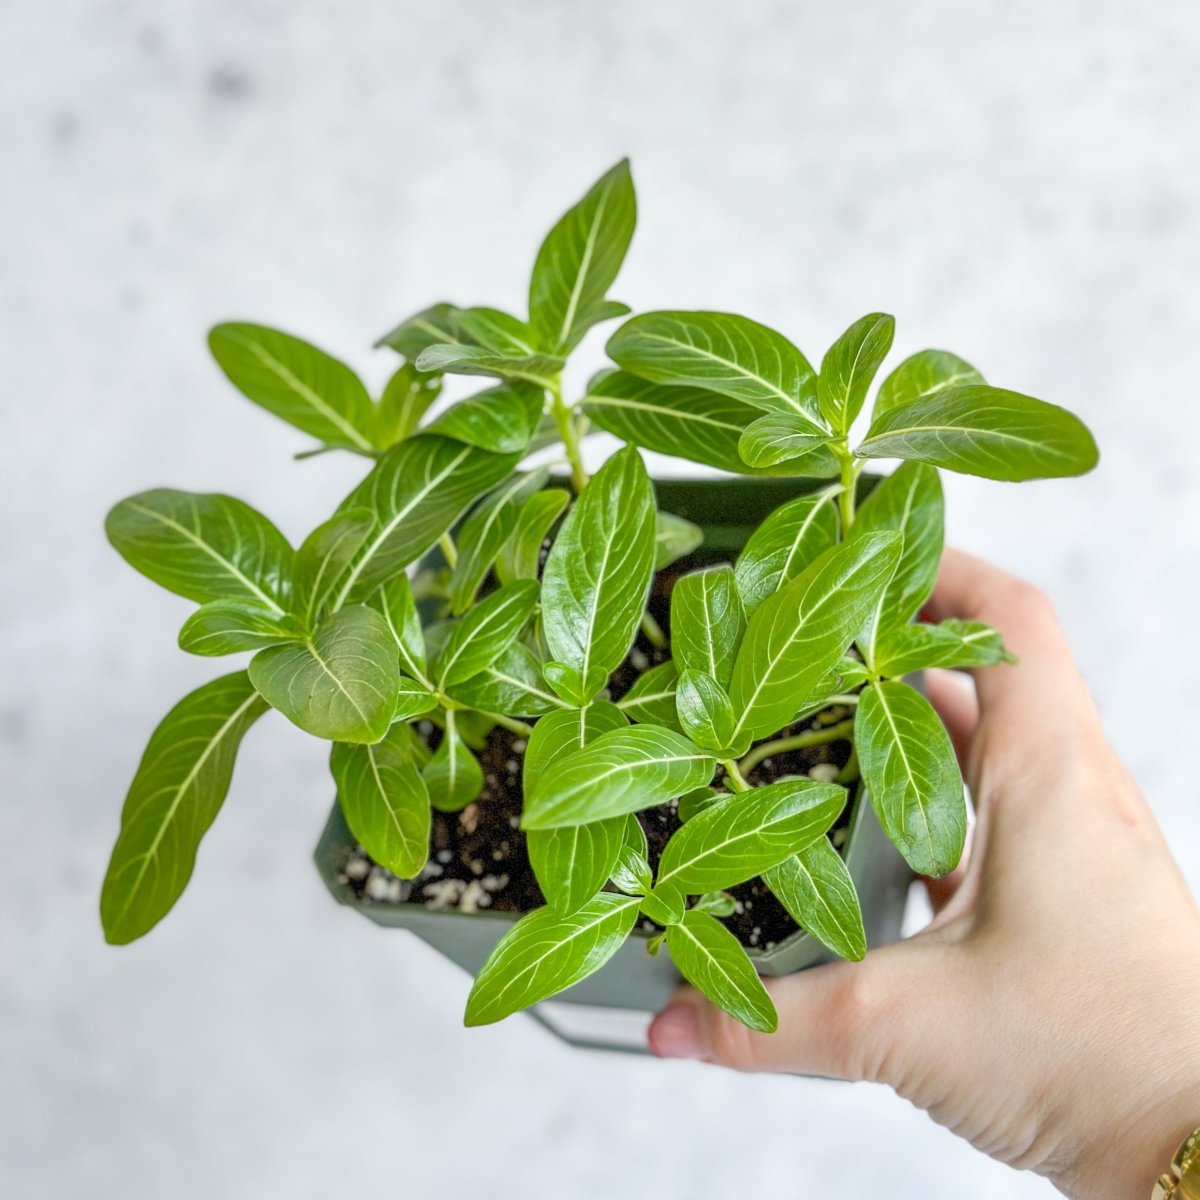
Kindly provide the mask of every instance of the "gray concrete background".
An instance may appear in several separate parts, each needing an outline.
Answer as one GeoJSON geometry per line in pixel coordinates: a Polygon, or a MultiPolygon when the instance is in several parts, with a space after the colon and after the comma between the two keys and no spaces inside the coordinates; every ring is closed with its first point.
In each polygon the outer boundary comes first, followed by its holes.
{"type": "Polygon", "coordinates": [[[878,307],[898,315],[898,352],[943,344],[1001,383],[1062,402],[1090,420],[1105,453],[1101,471],[1081,482],[1010,486],[948,480],[951,537],[1041,583],[1055,595],[1121,751],[1144,783],[1195,885],[1200,827],[1193,773],[1196,719],[1197,443],[1200,15],[1189,2],[750,3],[335,3],[331,0],[41,0],[0,12],[0,499],[0,906],[0,1193],[25,1198],[311,1198],[335,1195],[651,1196],[1046,1196],[1048,1185],[983,1160],[883,1089],[725,1075],[701,1068],[571,1053],[524,1020],[469,1034],[458,1026],[467,980],[418,943],[333,908],[308,861],[330,799],[322,747],[272,720],[249,737],[228,806],[204,846],[192,888],[169,921],[144,942],[119,952],[101,944],[95,902],[125,786],[155,720],[214,668],[173,648],[186,605],[132,574],[103,543],[101,516],[119,496],[156,484],[234,492],[266,510],[295,539],[324,514],[359,471],[351,461],[288,462],[305,440],[238,399],[206,359],[203,332],[220,317],[257,318],[311,336],[380,382],[388,361],[367,347],[395,318],[438,298],[519,306],[534,248],[553,217],[618,155],[632,154],[643,218],[618,295],[639,308],[712,306],[744,311],[788,331],[812,357],[852,318],[878,307]]]}

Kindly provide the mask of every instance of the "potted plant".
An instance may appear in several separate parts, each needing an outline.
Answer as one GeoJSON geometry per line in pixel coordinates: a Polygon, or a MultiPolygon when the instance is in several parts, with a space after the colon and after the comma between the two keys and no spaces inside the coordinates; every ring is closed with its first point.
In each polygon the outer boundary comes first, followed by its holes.
{"type": "MultiPolygon", "coordinates": [[[[938,467],[1008,481],[1086,473],[1098,458],[1081,421],[1057,406],[990,385],[963,359],[932,349],[905,358],[878,386],[862,440],[850,436],[893,339],[893,318],[876,312],[852,324],[814,368],[787,338],[745,317],[719,312],[654,312],[627,318],[606,345],[611,362],[571,404],[562,387],[564,364],[591,326],[630,314],[607,296],[633,236],[636,201],[627,163],[617,164],[552,228],[533,264],[528,320],[491,308],[434,304],[380,339],[403,359],[376,401],[349,367],[303,341],[257,324],[219,324],[209,336],[215,360],[246,397],[317,439],[313,453],[342,448],[370,461],[362,482],[295,551],[267,518],[232,497],[156,489],[121,501],[107,517],[108,538],[134,568],[198,605],[179,632],[183,650],[212,656],[249,652],[248,665],[187,695],[154,731],[129,792],[100,903],[105,936],[115,944],[142,937],[170,910],[189,880],[200,841],[225,799],[241,737],[269,707],[328,742],[338,800],[316,855],[333,894],[379,922],[409,927],[477,974],[466,1008],[467,1024],[489,1023],[557,996],[608,1013],[657,1007],[680,975],[753,1029],[774,1030],[777,1017],[759,974],[794,970],[832,954],[861,959],[869,940],[895,937],[909,872],[938,876],[958,864],[968,819],[962,781],[947,733],[918,687],[921,668],[1000,665],[1007,656],[998,633],[973,621],[915,622],[934,584],[944,533],[938,467]],[[652,483],[638,450],[666,452],[727,474],[721,479],[652,483]],[[597,428],[626,443],[588,476],[581,444],[597,428]],[[452,376],[487,377],[491,385],[430,411],[452,376]],[[903,460],[882,480],[864,473],[875,459],[903,460]]],[[[569,1024],[558,1009],[556,1026],[575,1041],[622,1041],[569,1024]]]]}

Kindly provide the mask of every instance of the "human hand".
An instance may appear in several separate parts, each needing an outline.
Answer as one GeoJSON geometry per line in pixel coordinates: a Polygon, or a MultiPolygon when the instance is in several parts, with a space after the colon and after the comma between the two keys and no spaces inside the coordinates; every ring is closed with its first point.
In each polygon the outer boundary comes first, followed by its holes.
{"type": "Polygon", "coordinates": [[[1066,1195],[1095,1200],[1144,1200],[1179,1143],[1200,1120],[1200,915],[1144,798],[1108,743],[1052,607],[1038,590],[979,560],[948,549],[931,605],[934,616],[982,620],[998,628],[1019,663],[974,671],[975,691],[950,672],[929,672],[928,693],[950,730],[978,815],[965,867],[928,885],[936,916],[921,934],[870,952],[863,963],[840,962],[766,982],[781,1017],[777,1034],[755,1034],[683,986],[649,1029],[650,1047],[661,1057],[697,1058],[745,1071],[795,1072],[885,1083],[973,1145],[1002,1162],[1043,1173],[1066,1195]]]}

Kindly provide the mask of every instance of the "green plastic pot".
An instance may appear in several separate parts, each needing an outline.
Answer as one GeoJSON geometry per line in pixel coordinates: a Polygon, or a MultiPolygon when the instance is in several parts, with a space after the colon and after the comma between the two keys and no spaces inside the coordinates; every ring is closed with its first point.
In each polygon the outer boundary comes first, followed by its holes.
{"type": "MultiPolygon", "coordinates": [[[[638,930],[600,971],[553,999],[529,1009],[530,1015],[570,1044],[594,1048],[645,1051],[645,1027],[680,981],[668,955],[649,956],[644,946],[649,935],[638,930]]],[[[318,870],[334,898],[380,925],[407,929],[474,975],[517,916],[485,910],[470,914],[359,899],[338,876],[355,842],[336,802],[314,854],[318,870]]],[[[705,541],[696,563],[732,560],[756,525],[781,503],[824,484],[774,478],[699,480],[662,480],[655,483],[660,508],[699,524],[705,531],[705,541]]],[[[860,898],[869,946],[876,946],[897,940],[912,872],[883,832],[865,793],[860,787],[850,818],[843,854],[860,898]]],[[[783,975],[828,961],[833,956],[819,941],[800,930],[768,949],[747,948],[761,975],[783,975]]],[[[867,478],[864,491],[875,482],[867,478]]]]}

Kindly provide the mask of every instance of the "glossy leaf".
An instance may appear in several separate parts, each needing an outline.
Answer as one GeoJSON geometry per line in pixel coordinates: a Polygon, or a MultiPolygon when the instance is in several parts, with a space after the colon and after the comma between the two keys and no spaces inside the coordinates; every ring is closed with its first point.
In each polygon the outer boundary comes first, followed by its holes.
{"type": "Polygon", "coordinates": [[[961,668],[985,666],[1015,661],[1005,649],[999,632],[980,622],[951,619],[935,625],[915,624],[901,626],[887,632],[878,639],[875,649],[875,667],[882,675],[897,677],[926,668],[961,668]]]}
{"type": "Polygon", "coordinates": [[[618,707],[632,720],[640,723],[661,724],[673,729],[677,726],[676,699],[678,668],[671,659],[651,668],[640,675],[618,703],[618,707]]]}
{"type": "Polygon", "coordinates": [[[666,933],[666,944],[673,962],[683,977],[714,1004],[750,1028],[760,1032],[774,1032],[778,1027],[778,1018],[774,1005],[753,965],[741,944],[714,916],[702,911],[692,910],[685,914],[682,923],[670,926],[666,933]]]}
{"type": "Polygon", "coordinates": [[[225,599],[258,603],[281,616],[290,588],[293,551],[281,533],[265,516],[233,497],[155,488],[120,501],[107,515],[106,532],[110,542],[130,565],[163,588],[200,603],[225,599]]]}
{"type": "Polygon", "coordinates": [[[641,910],[649,919],[667,927],[683,921],[686,907],[686,898],[682,892],[669,884],[654,887],[644,895],[641,905],[641,910]]]}
{"type": "Polygon", "coordinates": [[[685,735],[700,747],[722,757],[744,753],[749,745],[735,747],[733,741],[736,718],[728,696],[722,687],[709,673],[690,669],[683,671],[679,679],[676,701],[679,724],[685,735]]]}
{"type": "Polygon", "coordinates": [[[805,849],[764,873],[763,880],[797,924],[843,958],[859,962],[865,955],[867,946],[860,904],[852,878],[842,858],[826,837],[820,837],[805,849]]]}
{"type": "Polygon", "coordinates": [[[680,735],[668,729],[650,725],[639,725],[607,732],[563,760],[551,774],[542,774],[527,795],[522,827],[526,829],[549,829],[629,813],[659,805],[710,781],[715,767],[714,758],[680,735]]]}
{"type": "Polygon", "coordinates": [[[627,727],[627,720],[613,704],[602,701],[581,709],[552,712],[538,720],[529,739],[524,761],[523,786],[526,797],[532,792],[548,768],[607,732],[627,727]]]}
{"type": "Polygon", "coordinates": [[[447,717],[442,739],[422,773],[433,807],[445,812],[458,812],[478,798],[484,786],[482,769],[462,736],[457,715],[451,711],[447,717]]]}
{"type": "Polygon", "coordinates": [[[533,581],[523,580],[497,589],[452,625],[446,641],[439,654],[435,668],[440,685],[447,687],[470,679],[499,657],[515,640],[532,615],[537,602],[537,586],[533,581]]]}
{"type": "Polygon", "coordinates": [[[379,402],[376,423],[376,439],[380,449],[386,449],[410,436],[416,432],[422,418],[441,392],[440,378],[419,372],[412,363],[404,363],[388,380],[379,402]]]}
{"type": "Polygon", "coordinates": [[[686,892],[694,894],[726,889],[755,877],[805,848],[827,831],[845,806],[847,793],[838,785],[796,778],[738,793],[693,815],[668,841],[659,864],[658,883],[669,883],[686,892]]]}
{"type": "Polygon", "coordinates": [[[455,309],[452,314],[452,320],[468,341],[505,355],[527,355],[535,352],[530,331],[526,324],[518,318],[495,308],[483,307],[473,307],[465,309],[455,309]]]}
{"type": "Polygon", "coordinates": [[[782,505],[763,521],[749,538],[737,560],[734,570],[738,591],[747,614],[752,613],[764,600],[794,579],[818,557],[837,543],[839,526],[837,512],[830,492],[801,496],[782,505]]]}
{"type": "Polygon", "coordinates": [[[328,610],[351,564],[371,536],[376,524],[376,517],[369,509],[355,508],[342,511],[312,532],[297,551],[293,569],[293,611],[308,628],[315,626],[328,610]]]}
{"type": "Polygon", "coordinates": [[[422,684],[402,676],[399,681],[396,704],[393,714],[393,721],[406,721],[433,712],[439,705],[438,698],[422,684]]]}
{"type": "Polygon", "coordinates": [[[524,381],[545,388],[552,388],[565,363],[563,358],[550,355],[534,355],[508,356],[480,347],[461,345],[435,345],[423,350],[416,361],[417,368],[422,371],[493,377],[502,379],[524,381]]]}
{"type": "Polygon", "coordinates": [[[570,350],[592,321],[613,315],[613,309],[598,309],[620,269],[632,237],[636,221],[636,200],[628,162],[624,159],[607,172],[555,225],[539,249],[532,273],[529,298],[530,324],[541,346],[558,353],[570,350]]]}
{"type": "Polygon", "coordinates": [[[381,740],[391,723],[396,707],[400,678],[394,640],[383,618],[372,609],[358,605],[345,608],[324,620],[305,642],[261,650],[249,664],[249,677],[264,699],[291,721],[314,736],[336,741],[372,743],[381,740]]]}
{"type": "Polygon", "coordinates": [[[331,750],[330,767],[337,785],[340,805],[350,830],[372,860],[401,878],[412,878],[420,872],[427,859],[430,842],[431,820],[429,793],[411,752],[409,731],[403,724],[394,725],[379,743],[372,745],[351,745],[336,743],[331,750]]]}
{"type": "Polygon", "coordinates": [[[694,551],[703,543],[704,533],[700,526],[672,514],[659,511],[656,516],[654,571],[661,571],[694,551]]]}
{"type": "Polygon", "coordinates": [[[877,415],[856,454],[868,458],[902,458],[991,479],[1013,481],[1080,475],[1092,469],[1098,462],[1098,452],[1092,435],[1079,419],[1062,408],[1018,393],[981,385],[959,385],[877,415]]]}
{"type": "Polygon", "coordinates": [[[502,384],[457,402],[440,414],[424,430],[496,453],[526,453],[541,416],[543,403],[543,392],[538,388],[526,383],[502,384]]]}
{"type": "Polygon", "coordinates": [[[848,431],[862,408],[870,385],[892,346],[895,325],[894,318],[887,314],[872,313],[855,322],[833,344],[823,358],[818,381],[818,395],[821,412],[835,431],[843,434],[848,431]]]}
{"type": "Polygon", "coordinates": [[[417,610],[410,581],[406,574],[401,573],[394,576],[378,588],[369,599],[370,606],[382,615],[398,648],[401,669],[419,682],[428,683],[426,676],[427,669],[426,645],[420,617],[417,610]]]}
{"type": "Polygon", "coordinates": [[[569,916],[547,906],[522,917],[499,942],[477,975],[468,999],[465,1020],[468,1027],[492,1023],[562,991],[600,969],[623,944],[637,921],[639,898],[602,892],[569,916]]]}
{"type": "Polygon", "coordinates": [[[617,861],[611,875],[612,881],[616,887],[627,894],[642,896],[649,892],[654,884],[648,859],[649,851],[645,832],[636,814],[628,814],[625,819],[622,842],[617,861]]]}
{"type": "Polygon", "coordinates": [[[897,533],[868,534],[825,552],[785,587],[760,604],[750,618],[736,659],[729,691],[738,720],[734,738],[749,735],[753,740],[770,734],[789,724],[798,710],[840,660],[856,632],[876,606],[900,555],[901,539],[897,533]]]}
{"type": "Polygon", "coordinates": [[[146,934],[173,907],[192,874],[198,845],[217,815],[227,793],[237,752],[244,734],[266,708],[243,671],[214,680],[187,696],[169,712],[151,737],[125,801],[120,830],[104,881],[99,908],[107,942],[124,945],[146,934]]]}
{"type": "Polygon", "coordinates": [[[874,405],[873,414],[876,418],[893,409],[904,407],[916,400],[956,386],[985,384],[984,378],[971,364],[951,353],[938,350],[925,350],[909,357],[887,376],[881,385],[874,405]]]}
{"type": "Polygon", "coordinates": [[[632,643],[645,606],[653,570],[655,543],[655,514],[653,492],[639,455],[629,446],[611,457],[588,483],[566,517],[545,563],[542,580],[543,629],[552,659],[576,669],[588,691],[597,676],[600,685],[623,660],[632,643]]]}
{"type": "Polygon", "coordinates": [[[707,808],[728,798],[728,794],[715,788],[709,787],[702,787],[694,790],[679,798],[676,809],[680,822],[686,822],[707,808]]]}
{"type": "Polygon", "coordinates": [[[375,446],[375,410],[363,383],[348,366],[299,338],[263,326],[247,323],[226,323],[215,326],[209,333],[209,349],[226,376],[245,396],[268,411],[323,442],[343,443],[369,453],[375,446]]]}
{"type": "Polygon", "coordinates": [[[792,413],[769,413],[751,422],[742,433],[738,446],[739,453],[746,463],[757,468],[787,468],[785,473],[814,478],[829,478],[839,475],[839,464],[831,449],[833,443],[828,434],[805,417],[792,413]]]}
{"type": "Polygon", "coordinates": [[[388,346],[413,362],[429,346],[460,342],[460,331],[455,319],[456,306],[446,303],[439,303],[421,311],[397,325],[375,343],[375,347],[388,346]]]}
{"type": "Polygon", "coordinates": [[[179,646],[187,652],[205,656],[217,656],[259,649],[296,640],[303,636],[303,629],[291,615],[282,615],[262,605],[240,600],[219,600],[203,605],[186,620],[179,633],[179,646]]]}
{"type": "Polygon", "coordinates": [[[335,608],[365,597],[421,556],[451,526],[467,505],[506,476],[517,462],[517,456],[494,454],[435,435],[423,435],[406,441],[386,452],[360,485],[343,502],[340,511],[364,506],[376,514],[377,529],[345,577],[334,602],[335,608]]]}
{"type": "Polygon", "coordinates": [[[604,887],[617,864],[618,856],[624,843],[625,817],[614,817],[575,826],[546,830],[531,830],[527,836],[527,848],[534,874],[550,906],[565,914],[577,911],[604,887]]]}
{"type": "Polygon", "coordinates": [[[705,672],[722,687],[728,683],[746,623],[733,568],[720,566],[682,576],[675,582],[671,597],[671,627],[673,656],[681,670],[705,672]]]}
{"type": "Polygon", "coordinates": [[[967,819],[963,785],[955,754],[944,725],[926,699],[914,689],[898,681],[886,681],[863,690],[855,719],[854,740],[863,780],[882,827],[917,873],[933,876],[943,875],[957,865],[963,850],[967,819]]]}
{"type": "Polygon", "coordinates": [[[901,553],[895,570],[857,636],[860,647],[869,665],[873,661],[875,640],[880,633],[905,623],[918,612],[931,593],[937,576],[943,547],[944,507],[942,490],[937,471],[927,465],[908,462],[880,482],[859,510],[851,540],[887,531],[903,534],[901,553]]]}
{"type": "Polygon", "coordinates": [[[482,500],[464,522],[457,535],[458,559],[452,570],[450,584],[451,612],[456,615],[463,613],[474,601],[477,591],[499,556],[501,549],[513,536],[523,502],[539,490],[546,480],[548,472],[543,470],[513,475],[482,500]]]}
{"type": "Polygon", "coordinates": [[[459,683],[447,686],[446,691],[451,698],[473,709],[502,714],[512,717],[529,718],[564,709],[565,705],[543,682],[541,666],[535,654],[521,642],[514,642],[479,673],[459,683]]]}
{"type": "Polygon", "coordinates": [[[501,583],[510,583],[520,579],[538,579],[541,551],[551,529],[569,502],[569,493],[560,488],[549,488],[528,497],[520,507],[512,534],[502,547],[496,563],[496,573],[501,583]]]}
{"type": "Polygon", "coordinates": [[[744,429],[761,415],[761,409],[745,402],[702,388],[660,385],[626,372],[609,370],[595,375],[581,404],[582,411],[596,425],[624,441],[658,452],[731,472],[743,474],[765,474],[745,463],[739,452],[739,440],[744,429]]]}
{"type": "Polygon", "coordinates": [[[745,317],[721,312],[673,312],[645,313],[626,322],[607,343],[608,356],[627,371],[653,382],[713,390],[769,411],[790,412],[816,416],[816,374],[801,352],[779,333],[745,317]]]}

